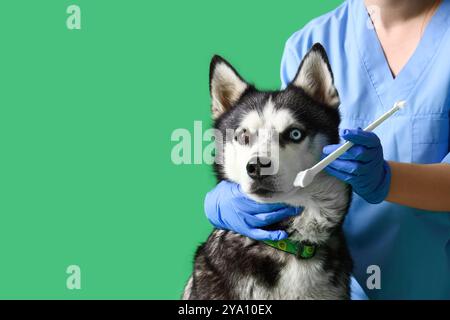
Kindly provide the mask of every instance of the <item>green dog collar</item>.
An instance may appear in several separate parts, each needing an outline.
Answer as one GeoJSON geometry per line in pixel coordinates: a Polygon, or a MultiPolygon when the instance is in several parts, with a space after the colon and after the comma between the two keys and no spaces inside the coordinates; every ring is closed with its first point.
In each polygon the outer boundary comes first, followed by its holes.
{"type": "Polygon", "coordinates": [[[317,248],[316,246],[305,242],[299,242],[286,239],[287,240],[275,241],[264,241],[265,244],[274,248],[296,256],[301,259],[305,259],[305,260],[313,258],[316,254],[317,248]]]}

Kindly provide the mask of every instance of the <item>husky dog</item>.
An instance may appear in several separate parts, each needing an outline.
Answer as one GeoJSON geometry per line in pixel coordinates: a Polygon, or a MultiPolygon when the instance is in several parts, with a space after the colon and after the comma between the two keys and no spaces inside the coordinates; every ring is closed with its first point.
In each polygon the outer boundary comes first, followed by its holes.
{"type": "Polygon", "coordinates": [[[333,299],[349,299],[352,262],[342,230],[342,225],[351,200],[351,187],[323,172],[319,174],[311,185],[305,188],[295,188],[293,183],[298,173],[311,167],[319,161],[324,145],[340,143],[338,128],[341,120],[338,108],[340,101],[326,53],[321,44],[315,44],[304,58],[294,79],[283,91],[260,91],[245,81],[227,61],[216,55],[212,60],[210,70],[210,89],[212,100],[212,111],[215,130],[221,134],[216,137],[217,148],[215,170],[219,181],[226,180],[240,184],[244,193],[259,203],[283,203],[305,209],[298,217],[291,218],[267,229],[272,230],[282,228],[288,232],[289,240],[315,247],[316,254],[309,259],[280,250],[263,242],[255,241],[230,231],[214,230],[206,242],[198,248],[195,258],[193,273],[185,288],[183,299],[198,300],[333,299]],[[273,174],[263,174],[264,169],[274,169],[273,174]]]}

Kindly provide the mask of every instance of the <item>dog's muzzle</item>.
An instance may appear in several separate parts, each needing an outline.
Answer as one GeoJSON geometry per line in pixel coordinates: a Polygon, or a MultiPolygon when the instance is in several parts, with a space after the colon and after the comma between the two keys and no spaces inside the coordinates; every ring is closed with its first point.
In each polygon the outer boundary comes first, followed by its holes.
{"type": "Polygon", "coordinates": [[[262,180],[274,174],[272,162],[270,158],[258,156],[251,158],[246,167],[247,172],[248,176],[254,180],[262,180]]]}

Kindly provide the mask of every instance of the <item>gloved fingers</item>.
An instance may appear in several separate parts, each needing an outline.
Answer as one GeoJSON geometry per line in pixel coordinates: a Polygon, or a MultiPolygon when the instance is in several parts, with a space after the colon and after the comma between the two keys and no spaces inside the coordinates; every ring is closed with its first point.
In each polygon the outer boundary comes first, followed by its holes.
{"type": "Polygon", "coordinates": [[[343,128],[339,128],[339,136],[341,137],[346,133],[344,132],[348,129],[343,128]]]}
{"type": "Polygon", "coordinates": [[[216,190],[217,186],[216,188],[207,193],[205,197],[204,202],[205,205],[209,203],[212,203],[217,191],[216,190]]]}
{"type": "Polygon", "coordinates": [[[272,225],[272,224],[280,222],[288,218],[296,216],[301,212],[298,208],[294,208],[288,207],[290,208],[281,209],[277,211],[270,213],[264,213],[258,214],[253,216],[254,220],[251,222],[256,222],[256,224],[252,224],[252,226],[257,227],[262,227],[272,225]]]}
{"type": "Polygon", "coordinates": [[[323,148],[323,158],[327,156],[335,151],[343,145],[341,144],[336,144],[332,145],[328,145],[323,148]]]}
{"type": "Polygon", "coordinates": [[[224,225],[222,219],[221,221],[220,212],[214,203],[215,201],[215,197],[214,190],[206,194],[206,196],[204,202],[204,212],[209,222],[215,227],[219,229],[221,229],[224,225]]]}
{"type": "Polygon", "coordinates": [[[355,176],[351,174],[339,171],[329,166],[325,168],[325,171],[329,174],[344,182],[349,183],[351,183],[355,178],[355,176]]]}
{"type": "Polygon", "coordinates": [[[283,240],[288,238],[288,234],[284,231],[278,230],[280,231],[268,231],[260,229],[248,229],[243,235],[255,240],[262,241],[270,240],[275,241],[283,240]]]}
{"type": "Polygon", "coordinates": [[[263,213],[270,213],[275,211],[282,210],[287,208],[287,206],[283,204],[267,204],[259,203],[245,196],[240,198],[233,201],[233,205],[236,211],[241,212],[252,215],[263,213]]]}
{"type": "Polygon", "coordinates": [[[328,166],[332,168],[343,173],[349,174],[356,177],[357,176],[363,176],[369,173],[370,173],[371,169],[370,166],[368,166],[363,163],[358,161],[346,160],[337,159],[328,166]]]}
{"type": "MultiPolygon", "coordinates": [[[[339,157],[339,159],[348,160],[355,160],[363,162],[368,162],[375,158],[377,156],[378,150],[373,148],[368,148],[364,146],[360,145],[356,145],[350,149],[339,157]]],[[[325,147],[323,150],[324,156],[321,158],[324,158],[330,154],[338,148],[341,145],[338,145],[338,147],[330,146],[325,147]]]]}
{"type": "Polygon", "coordinates": [[[231,190],[233,197],[233,204],[236,210],[250,214],[267,213],[275,211],[281,209],[286,208],[286,205],[282,204],[265,204],[259,203],[247,197],[243,191],[242,191],[240,186],[234,183],[231,190]]]}
{"type": "Polygon", "coordinates": [[[350,174],[356,176],[365,176],[370,174],[373,173],[373,167],[375,166],[358,161],[338,159],[334,161],[328,166],[339,171],[350,174]]]}
{"type": "Polygon", "coordinates": [[[342,160],[338,159],[329,164],[329,168],[330,167],[344,173],[353,174],[357,175],[356,174],[356,173],[359,169],[358,164],[356,161],[346,160],[342,160]]]}
{"type": "Polygon", "coordinates": [[[361,161],[359,162],[367,163],[372,161],[377,158],[379,154],[379,150],[376,148],[367,148],[363,146],[357,145],[356,145],[351,149],[356,148],[353,152],[355,156],[354,160],[361,161]]]}
{"type": "Polygon", "coordinates": [[[360,128],[359,128],[355,130],[351,129],[348,129],[344,130],[344,133],[342,137],[346,140],[352,142],[356,144],[365,146],[369,148],[375,148],[380,146],[381,144],[380,140],[377,135],[371,132],[368,132],[364,131],[360,128]]]}

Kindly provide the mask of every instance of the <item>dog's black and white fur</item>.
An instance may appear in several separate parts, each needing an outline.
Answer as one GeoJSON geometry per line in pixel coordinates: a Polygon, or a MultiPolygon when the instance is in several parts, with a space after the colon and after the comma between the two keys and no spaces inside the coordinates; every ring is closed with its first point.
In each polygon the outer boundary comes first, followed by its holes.
{"type": "Polygon", "coordinates": [[[267,299],[350,299],[350,276],[352,269],[352,261],[343,235],[342,226],[351,198],[351,187],[324,173],[319,174],[308,188],[294,188],[293,183],[297,173],[309,168],[318,162],[324,145],[339,143],[338,129],[340,122],[338,94],[333,82],[333,77],[325,50],[320,44],[315,44],[303,60],[295,78],[284,91],[259,91],[245,81],[228,62],[217,56],[213,58],[210,71],[210,88],[212,99],[212,110],[215,126],[222,134],[223,147],[218,147],[216,156],[223,160],[214,166],[218,180],[228,180],[240,184],[243,191],[252,199],[262,203],[282,203],[304,208],[303,214],[266,229],[277,230],[284,228],[289,234],[291,239],[317,245],[317,253],[311,260],[304,260],[230,231],[214,230],[205,244],[199,247],[195,257],[194,271],[186,286],[183,298],[194,300],[213,299],[236,300],[267,299]],[[262,178],[257,175],[259,167],[249,170],[249,162],[256,157],[268,159],[278,169],[274,174],[262,178]],[[227,130],[234,130],[235,136],[226,135],[227,130]],[[272,152],[276,146],[278,151],[276,159],[272,152]],[[262,147],[270,141],[270,150],[262,147]],[[263,129],[270,134],[259,135],[263,129]]]}

